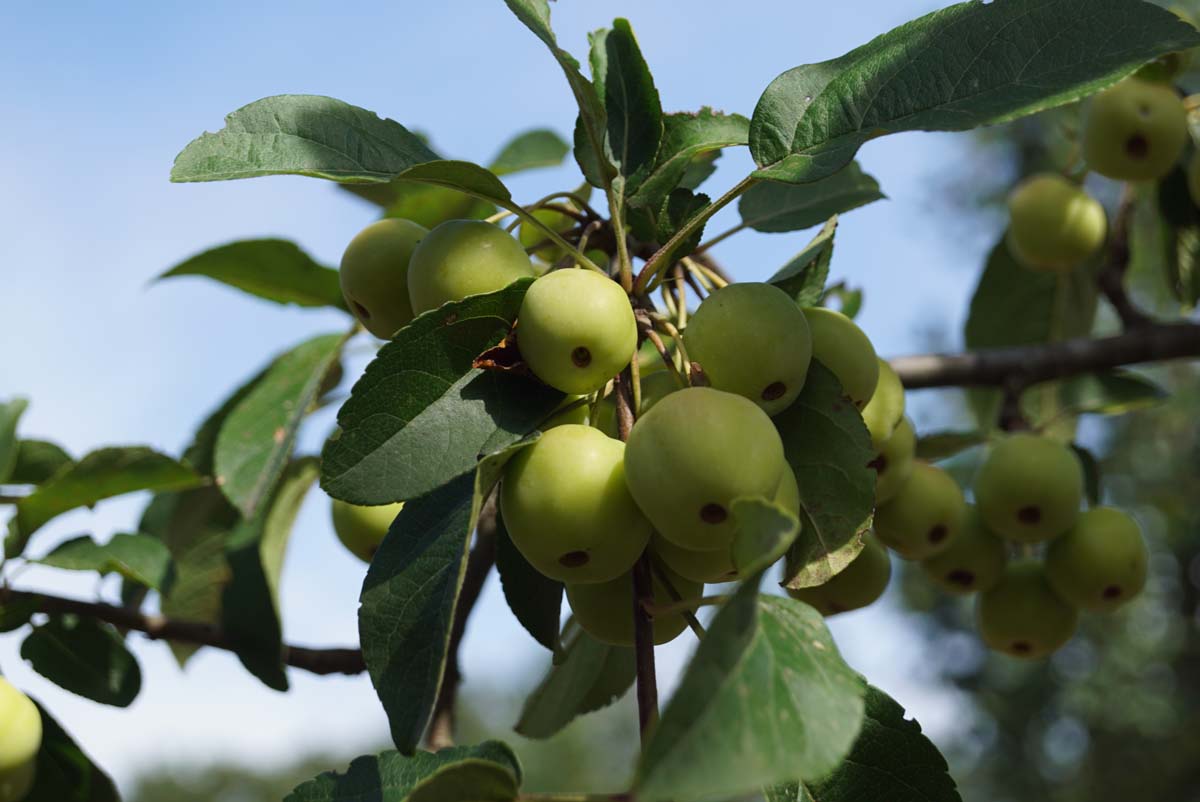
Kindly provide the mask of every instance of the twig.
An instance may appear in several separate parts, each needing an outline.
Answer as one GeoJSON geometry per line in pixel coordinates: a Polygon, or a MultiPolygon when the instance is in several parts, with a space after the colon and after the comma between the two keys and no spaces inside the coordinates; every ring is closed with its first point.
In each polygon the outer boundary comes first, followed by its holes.
{"type": "Polygon", "coordinates": [[[1151,318],[1137,308],[1126,292],[1124,281],[1130,258],[1129,236],[1135,205],[1135,195],[1130,185],[1126,184],[1112,227],[1104,258],[1104,263],[1097,275],[1098,286],[1117,314],[1125,330],[1129,331],[1151,324],[1151,318]]]}

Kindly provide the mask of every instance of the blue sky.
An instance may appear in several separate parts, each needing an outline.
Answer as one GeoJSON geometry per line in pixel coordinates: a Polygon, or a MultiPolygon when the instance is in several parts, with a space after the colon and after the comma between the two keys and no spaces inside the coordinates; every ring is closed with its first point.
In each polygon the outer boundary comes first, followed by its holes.
{"type": "MultiPolygon", "coordinates": [[[[57,440],[77,454],[105,444],[146,443],[177,454],[204,413],[271,356],[304,338],[344,327],[340,314],[276,307],[194,278],[152,285],[151,278],[197,251],[239,238],[277,236],[295,239],[324,263],[335,264],[352,234],[372,219],[371,208],[324,182],[293,178],[176,186],[166,180],[174,155],[194,136],[220,127],[225,113],[265,95],[298,92],[334,95],[429,133],[445,154],[486,162],[505,139],[527,128],[549,126],[567,135],[574,120],[570,94],[546,50],[509,15],[501,0],[445,0],[437,4],[280,2],[238,3],[216,0],[205,4],[84,2],[75,4],[7,3],[0,8],[0,152],[6,153],[4,189],[0,194],[0,397],[31,396],[22,432],[57,440]]],[[[284,697],[261,687],[227,655],[206,650],[181,673],[163,646],[132,638],[145,673],[144,693],[129,711],[104,708],[60,692],[31,672],[18,657],[19,637],[0,635],[0,666],[14,681],[38,695],[123,784],[144,764],[222,756],[268,765],[317,748],[347,752],[385,739],[385,721],[366,678],[320,679],[294,672],[292,693],[284,697]]],[[[933,334],[957,338],[978,267],[997,231],[996,220],[958,216],[942,196],[951,172],[978,169],[979,154],[964,135],[907,134],[870,142],[859,157],[890,199],[844,217],[833,265],[834,277],[867,288],[861,323],[884,356],[923,350],[933,334]]],[[[691,110],[703,105],[749,114],[766,83],[786,68],[839,55],[879,33],[942,5],[931,0],[865,0],[844,4],[744,0],[735,6],[711,0],[589,3],[565,0],[553,6],[560,43],[583,56],[587,33],[618,16],[630,16],[668,110],[691,110]]],[[[304,645],[351,643],[363,566],[338,548],[328,527],[328,500],[314,491],[297,524],[283,582],[287,637],[304,645]]],[[[834,633],[852,663],[945,738],[954,732],[953,702],[923,682],[915,640],[899,611],[881,606],[834,621],[834,633]]],[[[464,666],[469,681],[527,682],[546,656],[513,622],[493,581],[469,631],[464,666]]],[[[740,279],[763,279],[803,246],[809,233],[738,236],[720,245],[714,254],[740,279]]],[[[65,516],[38,536],[32,549],[40,554],[64,537],[90,531],[102,539],[133,526],[142,500],[133,497],[65,516]]],[[[512,177],[513,194],[526,201],[579,183],[577,169],[571,165],[512,177]]],[[[86,597],[112,587],[36,568],[16,581],[86,597]]],[[[724,189],[750,169],[749,156],[737,151],[723,158],[711,188],[724,189]]],[[[660,656],[668,685],[694,644],[682,637],[660,656]]],[[[728,209],[709,226],[714,233],[737,221],[728,209]]],[[[324,430],[316,425],[306,446],[317,444],[324,430]]]]}

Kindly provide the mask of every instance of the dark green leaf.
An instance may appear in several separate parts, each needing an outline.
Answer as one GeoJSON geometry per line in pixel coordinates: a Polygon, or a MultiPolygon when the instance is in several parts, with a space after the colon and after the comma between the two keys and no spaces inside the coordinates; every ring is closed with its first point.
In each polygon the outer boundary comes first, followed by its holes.
{"type": "Polygon", "coordinates": [[[123,639],[112,626],[90,619],[73,616],[53,617],[45,624],[36,628],[22,643],[20,654],[38,673],[66,690],[100,703],[126,708],[136,698],[141,686],[141,672],[135,657],[127,649],[123,639]]]}
{"type": "Polygon", "coordinates": [[[282,304],[294,304],[311,307],[327,306],[345,309],[337,271],[316,262],[294,242],[277,239],[261,239],[234,242],[208,250],[190,258],[162,274],[159,279],[181,276],[204,276],[229,285],[260,298],[282,304]]]}
{"type": "Polygon", "coordinates": [[[561,730],[578,716],[607,706],[621,697],[634,683],[636,672],[633,648],[609,645],[596,640],[577,626],[574,635],[569,641],[561,661],[552,664],[543,680],[527,699],[515,728],[516,732],[528,738],[548,738],[561,730]]]}
{"type": "Polygon", "coordinates": [[[731,799],[755,792],[766,785],[821,776],[834,769],[847,753],[859,731],[863,713],[863,684],[838,654],[820,615],[809,606],[787,598],[758,596],[757,581],[746,582],[716,616],[646,746],[636,776],[634,794],[645,802],[731,799]]]}
{"type": "Polygon", "coordinates": [[[1200,212],[1192,197],[1186,172],[1177,166],[1152,188],[1144,189],[1139,193],[1131,235],[1131,245],[1135,271],[1139,262],[1149,257],[1157,265],[1161,264],[1154,274],[1164,276],[1168,288],[1185,310],[1192,310],[1200,298],[1200,212]]]}
{"type": "Polygon", "coordinates": [[[28,406],[28,399],[18,397],[6,402],[0,403],[0,485],[8,483],[18,458],[18,441],[16,435],[16,429],[20,418],[28,406]]]}
{"type": "Polygon", "coordinates": [[[969,448],[983,444],[986,440],[986,434],[977,430],[965,431],[941,431],[928,434],[918,438],[916,448],[916,455],[919,459],[927,461],[936,461],[953,456],[969,448]]]}
{"type": "Polygon", "coordinates": [[[1009,0],[987,3],[974,0],[939,10],[899,27],[835,60],[793,68],[776,78],[759,99],[751,124],[750,144],[760,177],[803,184],[828,176],[850,162],[864,141],[883,134],[914,130],[962,130],[1004,122],[1078,100],[1126,76],[1158,56],[1200,45],[1200,33],[1167,10],[1139,0],[1089,0],[1084,8],[1078,0],[1009,0]]]}
{"type": "MultiPolygon", "coordinates": [[[[628,199],[629,204],[657,209],[674,188],[681,187],[695,189],[700,183],[695,176],[689,181],[686,176],[700,164],[709,165],[721,148],[744,145],[748,142],[749,120],[741,115],[716,112],[707,106],[696,113],[675,113],[664,115],[662,140],[652,168],[637,179],[637,188],[628,199]]],[[[713,171],[709,169],[699,176],[701,180],[713,171]]]]}
{"type": "Polygon", "coordinates": [[[17,451],[16,460],[8,480],[11,484],[41,484],[71,464],[73,460],[68,453],[59,446],[47,441],[22,439],[17,442],[17,451]]]}
{"type": "Polygon", "coordinates": [[[507,143],[488,167],[497,177],[532,169],[559,166],[571,148],[556,132],[546,129],[535,129],[520,134],[507,143]]]}
{"type": "Polygon", "coordinates": [[[474,357],[506,338],[531,280],[523,279],[498,292],[472,297],[423,314],[384,345],[352,390],[337,419],[343,432],[325,446],[322,465],[322,487],[333,496],[357,504],[381,504],[414,499],[474,470],[479,456],[505,447],[532,431],[561,400],[561,394],[531,379],[473,368],[474,357]]]}
{"type": "Polygon", "coordinates": [[[216,442],[214,460],[217,483],[228,498],[247,518],[253,517],[278,480],[292,450],[299,425],[317,398],[324,378],[338,358],[347,337],[343,335],[322,335],[309,340],[277,358],[253,388],[231,411],[221,427],[216,442]]]}
{"type": "Polygon", "coordinates": [[[1076,414],[1100,414],[1109,415],[1122,414],[1156,404],[1168,398],[1168,393],[1153,381],[1128,371],[1114,370],[1101,373],[1087,374],[1064,380],[1059,384],[1059,394],[1065,409],[1076,414]]]}
{"type": "Polygon", "coordinates": [[[117,573],[132,581],[160,591],[168,577],[171,566],[170,552],[160,539],[146,534],[116,534],[106,543],[98,544],[91,537],[83,536],[63,542],[47,555],[36,562],[55,568],[78,571],[96,571],[103,575],[117,573]]]}
{"type": "Polygon", "coordinates": [[[822,229],[805,248],[786,265],[773,275],[768,281],[788,293],[801,307],[814,305],[821,299],[829,273],[834,246],[834,239],[838,223],[838,219],[836,215],[827,220],[822,229]]]}
{"type": "Polygon", "coordinates": [[[1090,506],[1099,504],[1102,496],[1101,489],[1101,475],[1099,462],[1091,451],[1077,443],[1072,443],[1071,447],[1080,461],[1083,471],[1085,492],[1090,506]]]}
{"type": "Polygon", "coordinates": [[[750,576],[763,571],[786,553],[800,533],[800,521],[788,511],[765,499],[753,498],[739,498],[732,501],[731,509],[737,528],[732,547],[733,562],[740,576],[750,576]]]}
{"type": "Polygon", "coordinates": [[[119,797],[113,782],[82,750],[62,728],[42,705],[38,704],[41,714],[43,735],[40,749],[36,759],[35,784],[22,802],[119,802],[119,797]]]}
{"type": "Polygon", "coordinates": [[[28,597],[23,597],[6,601],[0,605],[0,633],[8,633],[19,629],[29,623],[33,615],[38,612],[39,606],[35,599],[28,597]]]}
{"type": "Polygon", "coordinates": [[[97,450],[44,484],[16,505],[17,513],[10,523],[5,550],[10,557],[20,554],[31,536],[37,529],[57,515],[82,506],[90,506],[101,500],[140,490],[164,491],[193,487],[204,481],[191,468],[171,458],[145,447],[115,447],[97,450]]]}
{"type": "Polygon", "coordinates": [[[803,390],[793,405],[773,418],[780,433],[788,462],[796,474],[804,515],[801,534],[788,556],[787,585],[798,588],[821,584],[842,570],[861,549],[860,535],[869,525],[874,504],[875,472],[868,465],[875,456],[867,429],[857,408],[845,397],[836,376],[814,359],[803,390]]]}
{"type": "Polygon", "coordinates": [[[516,757],[506,745],[495,741],[488,741],[476,746],[446,748],[436,753],[420,752],[408,757],[390,750],[379,755],[355,758],[345,774],[325,773],[293,790],[284,802],[509,802],[517,797],[522,777],[521,768],[516,757]]]}
{"type": "MultiPolygon", "coordinates": [[[[707,195],[680,188],[671,191],[659,209],[636,207],[629,209],[629,221],[632,231],[642,240],[665,242],[694,217],[710,205],[710,200],[707,195]]],[[[704,226],[702,225],[671,250],[665,261],[670,262],[678,256],[686,255],[696,249],[703,235],[704,226]]]]}
{"type": "Polygon", "coordinates": [[[659,95],[628,20],[617,18],[611,30],[600,30],[591,36],[591,64],[596,92],[606,112],[605,154],[624,179],[622,191],[635,189],[634,174],[652,167],[663,133],[662,111],[659,95]]]}
{"type": "Polygon", "coordinates": [[[853,162],[825,179],[806,184],[787,184],[770,181],[754,184],[739,200],[738,208],[744,225],[754,230],[767,233],[787,232],[805,229],[824,222],[829,218],[884,198],[876,180],[863,172],[857,162],[853,162]]]}
{"type": "Polygon", "coordinates": [[[512,542],[501,518],[497,515],[496,548],[496,565],[505,598],[516,618],[536,641],[552,651],[556,651],[559,641],[559,632],[561,601],[564,589],[562,583],[548,578],[533,568],[512,542]]]}

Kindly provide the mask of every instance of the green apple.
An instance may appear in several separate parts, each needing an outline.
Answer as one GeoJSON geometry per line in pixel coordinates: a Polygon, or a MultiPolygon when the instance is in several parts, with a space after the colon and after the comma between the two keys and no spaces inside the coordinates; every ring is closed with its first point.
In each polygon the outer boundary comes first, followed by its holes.
{"type": "Polygon", "coordinates": [[[908,560],[923,560],[949,548],[964,528],[967,511],[962,491],[950,475],[935,466],[922,462],[915,462],[910,475],[893,498],[877,508],[874,521],[876,532],[880,540],[908,560]]]}
{"type": "Polygon", "coordinates": [[[1076,607],[1090,611],[1107,612],[1114,610],[1138,595],[1144,587],[1147,577],[1148,552],[1137,523],[1126,513],[1110,507],[1097,507],[1081,514],[1073,528],[1050,544],[1045,556],[1045,571],[1050,584],[1061,597],[1076,607]]]}
{"type": "Polygon", "coordinates": [[[417,245],[429,231],[422,226],[407,219],[389,218],[372,223],[357,234],[346,248],[340,264],[339,281],[347,306],[363,326],[376,337],[387,340],[411,321],[414,315],[408,287],[408,274],[410,259],[417,245]]]}
{"type": "Polygon", "coordinates": [[[822,585],[800,589],[787,589],[787,594],[792,598],[807,603],[826,617],[863,608],[871,604],[882,596],[890,580],[892,568],[887,549],[868,532],[864,540],[864,549],[844,569],[822,585]]]}
{"type": "Polygon", "coordinates": [[[870,400],[862,410],[862,416],[870,434],[873,448],[879,452],[904,418],[905,408],[905,398],[903,384],[888,362],[878,359],[879,370],[877,386],[870,400]]]}
{"type": "Polygon", "coordinates": [[[1083,471],[1077,456],[1069,447],[1049,438],[1031,433],[1023,432],[1007,436],[992,447],[977,475],[974,486],[976,501],[984,524],[1000,536],[1017,542],[1034,543],[1051,539],[1063,533],[1076,522],[1083,496],[1083,471]]]}
{"type": "Polygon", "coordinates": [[[452,220],[439,224],[423,238],[414,251],[409,264],[408,287],[414,312],[418,314],[473,295],[494,292],[521,278],[535,276],[531,261],[515,238],[491,223],[477,220],[452,220]]]}
{"type": "Polygon", "coordinates": [[[649,542],[652,527],[639,510],[627,488],[625,470],[625,444],[589,426],[565,424],[546,431],[539,440],[517,453],[505,468],[500,495],[501,515],[513,542],[529,562],[546,577],[569,583],[607,582],[630,570],[649,542]]]}
{"type": "Polygon", "coordinates": [[[803,310],[812,337],[812,356],[837,376],[845,393],[861,409],[866,405],[874,394],[879,377],[879,361],[873,345],[862,330],[849,318],[840,312],[822,307],[808,307],[803,310]]]}
{"type": "Polygon", "coordinates": [[[0,676],[0,802],[17,802],[26,796],[33,786],[36,764],[36,758],[42,743],[43,730],[40,712],[32,700],[0,676]]]}
{"type": "Polygon", "coordinates": [[[712,387],[745,396],[772,416],[790,406],[802,390],[812,354],[812,343],[805,315],[788,295],[777,287],[763,283],[735,283],[717,290],[703,300],[690,320],[682,336],[689,358],[701,365],[712,387]]]}
{"type": "Polygon", "coordinates": [[[672,372],[663,370],[642,377],[640,382],[641,400],[638,415],[644,415],[666,396],[683,388],[672,372]]]}
{"type": "Polygon", "coordinates": [[[1035,659],[1047,656],[1065,644],[1072,637],[1078,622],[1078,611],[1056,594],[1047,580],[1042,564],[1031,561],[1009,564],[996,586],[978,596],[976,610],[977,623],[981,637],[990,648],[1019,658],[1035,659]]]}
{"type": "Polygon", "coordinates": [[[998,582],[1004,571],[1007,561],[1006,547],[1003,541],[984,526],[974,505],[968,505],[967,515],[961,532],[944,551],[923,561],[920,565],[933,584],[952,594],[963,595],[988,590],[998,582]]]}
{"type": "Polygon", "coordinates": [[[588,269],[572,268],[553,271],[535,281],[524,297],[517,318],[517,342],[523,358],[532,372],[544,382],[566,393],[587,394],[602,388],[615,375],[630,363],[637,345],[637,328],[629,298],[619,284],[606,276],[588,269]]]}
{"type": "Polygon", "coordinates": [[[729,505],[738,496],[774,498],[783,476],[784,455],[781,440],[769,416],[758,406],[742,396],[707,387],[690,387],[667,395],[636,421],[630,434],[625,456],[627,481],[635,500],[659,533],[679,547],[696,550],[711,550],[730,547],[735,529],[729,505]]]}
{"type": "MultiPolygon", "coordinates": [[[[609,582],[586,584],[567,584],[565,588],[567,599],[577,623],[588,633],[602,642],[620,646],[634,646],[634,595],[632,574],[628,572],[609,582]]],[[[674,639],[688,627],[683,614],[674,613],[653,618],[653,637],[655,644],[661,645],[674,639]]],[[[702,595],[704,585],[686,579],[667,569],[663,572],[682,600],[696,599],[702,595]]],[[[655,604],[668,605],[675,601],[660,579],[656,569],[651,580],[655,604]]]]}
{"type": "Polygon", "coordinates": [[[352,553],[365,562],[370,562],[393,522],[403,507],[404,502],[375,506],[363,506],[355,505],[336,499],[332,499],[331,513],[334,530],[341,543],[352,553]]]}
{"type": "Polygon", "coordinates": [[[543,431],[566,424],[573,424],[586,425],[589,421],[589,406],[585,396],[579,395],[568,395],[560,404],[554,414],[539,427],[543,431]]]}
{"type": "Polygon", "coordinates": [[[1036,270],[1068,272],[1097,252],[1104,243],[1107,232],[1107,221],[1102,205],[1074,183],[1057,174],[1041,173],[1026,178],[1009,194],[1008,203],[1010,221],[1007,237],[1008,246],[1014,257],[1026,266],[1036,270]]]}
{"type": "Polygon", "coordinates": [[[1084,159],[1091,169],[1110,178],[1127,181],[1147,181],[1159,179],[1172,169],[1181,155],[1188,140],[1187,115],[1181,99],[1172,86],[1136,78],[1129,78],[1090,98],[1085,107],[1081,140],[1084,159]]]}
{"type": "Polygon", "coordinates": [[[870,464],[876,471],[876,505],[883,505],[896,495],[912,473],[916,444],[915,430],[910,420],[903,416],[891,435],[881,447],[876,457],[870,464]]]}
{"type": "MultiPolygon", "coordinates": [[[[560,260],[565,254],[564,249],[552,241],[543,230],[527,222],[522,222],[519,227],[518,239],[520,243],[527,251],[531,250],[539,258],[552,265],[560,260]]],[[[557,210],[541,208],[533,211],[531,215],[561,235],[575,227],[576,221],[573,217],[557,210]]],[[[603,261],[597,263],[603,265],[603,261]]]]}

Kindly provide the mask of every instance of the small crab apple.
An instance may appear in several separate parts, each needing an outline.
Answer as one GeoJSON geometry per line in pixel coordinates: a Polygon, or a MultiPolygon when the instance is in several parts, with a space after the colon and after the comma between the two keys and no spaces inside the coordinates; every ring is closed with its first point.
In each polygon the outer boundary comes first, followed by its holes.
{"type": "MultiPolygon", "coordinates": [[[[522,247],[528,250],[533,249],[532,253],[546,262],[552,265],[565,255],[564,249],[550,239],[543,230],[527,222],[522,222],[519,227],[518,238],[522,247]]],[[[576,226],[575,218],[558,210],[541,208],[533,211],[531,215],[561,235],[576,226]]]]}
{"type": "Polygon", "coordinates": [[[1050,584],[1062,598],[1079,608],[1097,612],[1111,612],[1140,593],[1146,583],[1148,555],[1138,524],[1123,511],[1109,507],[1098,507],[1082,513],[1073,528],[1050,544],[1045,556],[1045,571],[1050,584]]]}
{"type": "MultiPolygon", "coordinates": [[[[566,597],[576,621],[582,628],[596,639],[613,645],[634,646],[634,596],[632,572],[627,573],[608,582],[588,584],[565,584],[566,597]]],[[[662,566],[655,566],[652,572],[652,588],[655,603],[661,605],[673,604],[675,600],[662,582],[659,570],[682,600],[699,599],[703,592],[703,585],[689,580],[662,566]]],[[[653,638],[656,645],[664,644],[674,639],[687,628],[686,619],[680,612],[653,617],[653,638]]]]}
{"type": "Polygon", "coordinates": [[[601,388],[631,361],[637,342],[637,328],[629,299],[618,283],[597,272],[580,268],[553,271],[535,281],[524,297],[517,317],[517,342],[523,358],[531,371],[542,381],[566,393],[587,394],[601,388]]]}
{"type": "Polygon", "coordinates": [[[789,407],[802,390],[812,353],[812,343],[804,313],[785,292],[769,283],[733,283],[716,291],[703,300],[690,320],[683,334],[683,341],[690,359],[701,364],[713,388],[742,395],[757,404],[771,416],[789,407]]]}
{"type": "Polygon", "coordinates": [[[1004,571],[1007,561],[1005,543],[985,528],[974,505],[968,505],[968,511],[962,531],[944,551],[923,561],[920,565],[933,584],[952,594],[963,595],[988,590],[998,582],[1004,571]]]}
{"type": "Polygon", "coordinates": [[[787,589],[787,594],[792,598],[807,603],[826,617],[863,608],[878,600],[884,592],[890,580],[892,568],[887,549],[869,532],[865,535],[863,550],[844,569],[822,585],[800,589],[787,589]]]}
{"type": "Polygon", "coordinates": [[[660,534],[678,546],[702,551],[730,547],[736,527],[729,507],[736,497],[774,498],[783,477],[785,463],[782,442],[770,418],[757,405],[742,396],[706,387],[689,387],[667,395],[636,421],[630,434],[625,455],[626,476],[632,496],[660,534]]]}
{"type": "Polygon", "coordinates": [[[639,510],[627,489],[624,464],[625,444],[593,428],[575,424],[565,424],[546,431],[541,438],[515,455],[506,467],[501,485],[500,512],[513,542],[529,562],[547,577],[569,583],[609,582],[629,570],[645,548],[651,535],[650,524],[639,510]]]}
{"type": "Polygon", "coordinates": [[[961,490],[953,478],[942,469],[924,462],[915,462],[910,475],[893,498],[877,508],[874,521],[876,532],[880,540],[908,560],[923,560],[948,548],[962,531],[966,516],[966,504],[961,490]]]}
{"type": "Polygon", "coordinates": [[[977,623],[981,637],[990,648],[1020,658],[1035,659],[1047,656],[1065,644],[1074,633],[1078,620],[1078,611],[1056,594],[1047,580],[1042,565],[1034,560],[1009,564],[996,586],[978,596],[976,606],[977,623]]]}
{"type": "Polygon", "coordinates": [[[553,414],[539,427],[543,432],[560,425],[569,424],[587,425],[589,421],[589,406],[585,395],[567,395],[553,414]]]}
{"type": "Polygon", "coordinates": [[[812,337],[812,356],[837,376],[845,393],[861,409],[868,403],[875,391],[879,376],[879,362],[874,348],[864,332],[848,317],[840,312],[822,307],[808,307],[803,310],[812,337]]]}
{"type": "Polygon", "coordinates": [[[1078,458],[1070,448],[1050,438],[1031,433],[1023,432],[1009,435],[994,445],[977,474],[974,486],[975,496],[982,520],[987,527],[1004,538],[1022,543],[1036,543],[1058,536],[1071,527],[1078,517],[1083,495],[1083,472],[1078,458]]]}
{"type": "Polygon", "coordinates": [[[403,506],[404,502],[375,506],[361,506],[348,503],[337,499],[333,499],[331,509],[334,530],[340,542],[352,553],[365,562],[370,562],[403,506]]]}
{"type": "Polygon", "coordinates": [[[41,746],[43,734],[41,714],[34,702],[5,679],[0,676],[0,802],[17,802],[25,797],[32,788],[35,778],[36,758],[41,746]]]}
{"type": "Polygon", "coordinates": [[[916,435],[913,425],[907,417],[903,417],[890,436],[884,443],[869,466],[874,468],[877,474],[876,487],[876,506],[884,504],[893,498],[910,476],[913,467],[916,444],[916,435]]]}
{"type": "Polygon", "coordinates": [[[862,416],[870,434],[873,448],[877,451],[881,450],[903,419],[905,410],[905,400],[903,384],[888,362],[879,358],[879,378],[875,391],[870,400],[862,410],[862,416]]]}
{"type": "Polygon", "coordinates": [[[421,239],[430,232],[412,220],[389,218],[372,223],[357,234],[348,245],[340,262],[339,279],[342,293],[348,307],[364,328],[380,339],[389,339],[414,317],[408,289],[408,272],[411,256],[421,239]]]}
{"type": "Polygon", "coordinates": [[[1148,181],[1160,178],[1170,171],[1181,155],[1188,139],[1186,111],[1180,98],[1172,86],[1136,78],[1129,78],[1090,98],[1085,107],[1081,140],[1084,158],[1090,168],[1112,179],[1128,181],[1148,181]]]}
{"type": "Polygon", "coordinates": [[[473,295],[494,292],[521,278],[535,276],[532,263],[517,240],[495,225],[481,220],[451,220],[436,226],[419,243],[409,262],[408,285],[413,311],[418,314],[473,295]]]}
{"type": "Polygon", "coordinates": [[[1010,220],[1006,241],[1013,256],[1024,265],[1035,270],[1068,272],[1097,252],[1106,240],[1107,222],[1103,206],[1085,191],[1064,177],[1053,173],[1041,173],[1025,178],[1008,196],[1010,220]]]}

